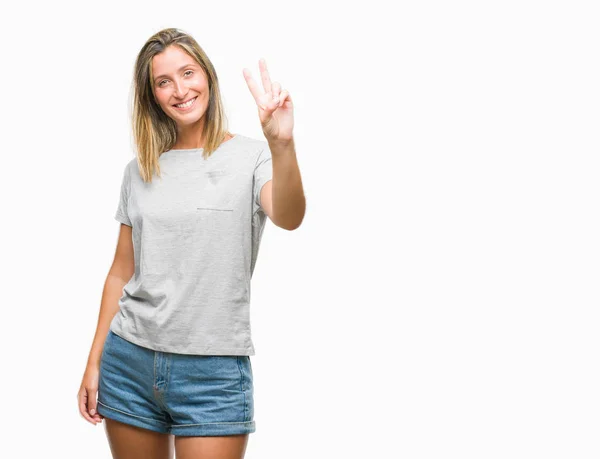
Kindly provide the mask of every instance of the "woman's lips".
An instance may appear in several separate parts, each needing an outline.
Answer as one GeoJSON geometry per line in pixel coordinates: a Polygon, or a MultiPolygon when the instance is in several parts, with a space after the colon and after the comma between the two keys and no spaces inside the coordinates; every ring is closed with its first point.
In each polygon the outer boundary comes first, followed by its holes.
{"type": "Polygon", "coordinates": [[[191,98],[192,102],[191,105],[190,105],[186,107],[179,107],[175,105],[173,105],[174,108],[179,111],[187,111],[194,107],[195,106],[195,102],[198,96],[195,96],[192,100],[191,98]]]}

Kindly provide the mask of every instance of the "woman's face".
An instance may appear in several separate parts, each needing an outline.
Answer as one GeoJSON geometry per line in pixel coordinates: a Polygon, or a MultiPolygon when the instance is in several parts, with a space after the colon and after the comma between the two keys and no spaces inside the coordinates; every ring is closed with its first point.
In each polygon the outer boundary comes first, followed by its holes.
{"type": "Polygon", "coordinates": [[[162,110],[180,126],[189,125],[197,122],[203,115],[208,107],[209,97],[209,87],[207,78],[203,70],[195,60],[178,46],[171,45],[159,54],[155,55],[152,60],[152,77],[154,81],[156,99],[162,110]],[[178,107],[175,105],[193,100],[191,106],[178,107]]]}

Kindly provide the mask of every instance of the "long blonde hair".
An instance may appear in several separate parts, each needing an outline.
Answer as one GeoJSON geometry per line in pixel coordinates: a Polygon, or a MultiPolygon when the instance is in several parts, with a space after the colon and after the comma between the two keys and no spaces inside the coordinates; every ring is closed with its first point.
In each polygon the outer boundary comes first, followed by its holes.
{"type": "Polygon", "coordinates": [[[209,88],[209,104],[204,115],[204,135],[203,156],[207,159],[225,139],[227,134],[232,135],[226,128],[227,122],[221,97],[217,75],[212,63],[206,54],[193,37],[178,28],[168,28],[160,31],[149,38],[140,51],[135,62],[133,84],[132,126],[137,153],[137,158],[140,175],[145,182],[151,182],[155,172],[160,178],[159,155],[172,148],[176,142],[177,132],[175,121],[166,115],[155,99],[152,71],[152,58],[172,45],[178,46],[196,60],[206,74],[209,88]]]}

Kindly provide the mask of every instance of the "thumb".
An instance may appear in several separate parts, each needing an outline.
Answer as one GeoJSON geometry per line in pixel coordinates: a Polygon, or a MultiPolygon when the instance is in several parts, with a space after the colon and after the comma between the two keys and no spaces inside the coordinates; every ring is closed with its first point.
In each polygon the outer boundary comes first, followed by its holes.
{"type": "Polygon", "coordinates": [[[97,412],[97,399],[96,401],[97,394],[97,390],[91,389],[89,390],[88,391],[88,404],[87,404],[89,415],[94,416],[97,412]]]}

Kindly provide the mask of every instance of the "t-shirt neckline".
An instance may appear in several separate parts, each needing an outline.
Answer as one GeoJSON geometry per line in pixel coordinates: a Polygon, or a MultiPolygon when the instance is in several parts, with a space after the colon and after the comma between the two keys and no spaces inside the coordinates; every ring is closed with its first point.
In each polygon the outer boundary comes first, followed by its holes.
{"type": "MultiPolygon", "coordinates": [[[[175,149],[167,150],[165,153],[173,152],[174,153],[199,152],[203,152],[205,148],[194,148],[192,149],[175,149]]],[[[217,149],[218,149],[229,143],[233,141],[240,136],[239,134],[235,134],[232,138],[227,141],[221,143],[217,149]]]]}

